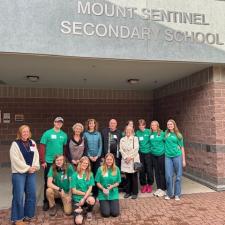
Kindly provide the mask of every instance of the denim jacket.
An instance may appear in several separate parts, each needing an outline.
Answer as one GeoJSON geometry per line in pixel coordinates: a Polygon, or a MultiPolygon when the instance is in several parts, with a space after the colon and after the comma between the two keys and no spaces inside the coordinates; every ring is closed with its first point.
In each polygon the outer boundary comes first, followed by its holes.
{"type": "Polygon", "coordinates": [[[100,157],[102,153],[102,139],[101,134],[97,131],[92,132],[86,131],[85,130],[83,137],[84,137],[85,145],[85,151],[88,157],[89,156],[96,156],[100,157]]]}

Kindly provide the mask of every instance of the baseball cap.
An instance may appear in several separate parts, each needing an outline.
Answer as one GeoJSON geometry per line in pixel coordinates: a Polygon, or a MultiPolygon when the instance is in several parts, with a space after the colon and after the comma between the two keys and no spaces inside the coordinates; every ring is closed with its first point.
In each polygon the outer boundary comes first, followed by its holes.
{"type": "Polygon", "coordinates": [[[56,117],[54,121],[55,122],[62,122],[63,124],[64,120],[62,117],[56,117]]]}

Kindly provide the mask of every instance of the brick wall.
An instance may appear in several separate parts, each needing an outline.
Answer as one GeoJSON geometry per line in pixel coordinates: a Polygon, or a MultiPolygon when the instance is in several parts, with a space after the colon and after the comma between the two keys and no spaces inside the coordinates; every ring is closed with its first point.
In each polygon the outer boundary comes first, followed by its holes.
{"type": "Polygon", "coordinates": [[[100,129],[108,125],[109,118],[117,118],[120,129],[123,129],[127,120],[132,119],[136,121],[140,118],[145,118],[149,123],[152,118],[153,113],[152,102],[152,93],[148,92],[105,90],[69,89],[40,89],[28,88],[8,87],[2,86],[0,89],[0,107],[1,113],[11,113],[11,123],[7,124],[2,122],[0,126],[0,165],[3,166],[9,165],[8,153],[10,144],[15,137],[18,127],[22,124],[26,124],[30,125],[33,135],[34,140],[38,141],[45,130],[53,126],[53,121],[55,117],[59,115],[63,117],[65,121],[63,129],[69,134],[71,134],[71,128],[74,123],[78,121],[84,123],[89,118],[96,118],[100,124],[100,129]],[[24,114],[24,122],[15,122],[15,114],[24,114]]]}
{"type": "Polygon", "coordinates": [[[220,67],[214,67],[199,72],[183,79],[169,84],[154,91],[154,104],[153,102],[154,113],[153,117],[158,120],[159,120],[163,128],[166,128],[166,122],[169,118],[173,118],[177,123],[179,128],[184,135],[187,163],[186,174],[191,177],[217,190],[225,189],[225,106],[225,84],[223,83],[225,75],[224,68],[220,67]]]}

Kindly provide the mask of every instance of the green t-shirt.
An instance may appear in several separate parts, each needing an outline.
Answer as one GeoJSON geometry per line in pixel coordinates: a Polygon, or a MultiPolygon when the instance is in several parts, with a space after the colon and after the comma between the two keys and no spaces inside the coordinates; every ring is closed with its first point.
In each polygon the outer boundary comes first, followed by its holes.
{"type": "MultiPolygon", "coordinates": [[[[90,186],[94,186],[95,184],[94,180],[93,173],[91,173],[90,178],[88,181],[86,178],[86,173],[83,174],[82,179],[77,172],[75,172],[72,177],[70,185],[70,188],[75,188],[75,189],[83,192],[87,192],[87,191],[90,186]]],[[[83,195],[80,195],[72,194],[72,197],[73,201],[78,202],[83,198],[83,195]]]]}
{"type": "Polygon", "coordinates": [[[69,192],[70,188],[70,184],[71,178],[74,173],[73,165],[69,164],[66,174],[61,170],[57,171],[56,175],[54,175],[52,166],[51,166],[49,171],[48,173],[48,177],[52,177],[53,179],[53,183],[57,186],[61,188],[67,193],[69,192]]]}
{"type": "Polygon", "coordinates": [[[164,154],[165,153],[164,140],[165,134],[162,130],[160,133],[160,135],[158,135],[158,132],[151,132],[150,139],[151,153],[156,156],[160,156],[164,154]]]}
{"type": "Polygon", "coordinates": [[[183,142],[183,138],[178,138],[175,133],[171,132],[169,132],[166,136],[166,132],[165,135],[165,153],[166,157],[176,157],[183,154],[182,153],[181,147],[185,146],[184,145],[183,142]]]}
{"type": "Polygon", "coordinates": [[[53,162],[55,155],[62,155],[63,153],[63,146],[66,145],[67,141],[67,137],[66,133],[61,130],[58,132],[55,131],[53,127],[52,129],[48,130],[42,135],[40,143],[46,145],[45,158],[46,162],[49,163],[53,163],[53,162]]]}
{"type": "MultiPolygon", "coordinates": [[[[112,174],[112,169],[108,169],[108,170],[104,176],[103,177],[102,171],[102,167],[99,167],[96,175],[95,180],[96,182],[101,184],[104,188],[106,188],[110,185],[121,182],[121,178],[120,171],[118,167],[116,167],[117,170],[115,175],[112,174]]],[[[107,194],[106,196],[100,188],[98,194],[98,199],[101,200],[115,200],[119,199],[119,196],[118,187],[114,187],[114,188],[110,190],[108,196],[107,194]]]]}
{"type": "Polygon", "coordinates": [[[143,130],[145,131],[137,130],[135,135],[138,137],[139,143],[139,151],[142,153],[150,153],[151,149],[150,148],[150,130],[148,129],[143,130]]]}

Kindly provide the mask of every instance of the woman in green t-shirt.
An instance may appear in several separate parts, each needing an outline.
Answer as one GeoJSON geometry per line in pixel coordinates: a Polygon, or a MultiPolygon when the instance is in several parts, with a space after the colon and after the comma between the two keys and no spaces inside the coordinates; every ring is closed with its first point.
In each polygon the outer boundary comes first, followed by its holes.
{"type": "Polygon", "coordinates": [[[160,128],[158,121],[152,121],[150,127],[151,131],[150,138],[150,145],[153,163],[153,166],[155,177],[157,188],[156,192],[154,192],[154,195],[160,197],[166,196],[165,195],[166,186],[165,175],[165,154],[164,139],[165,135],[163,131],[160,128]]]}
{"type": "Polygon", "coordinates": [[[48,177],[47,184],[48,187],[46,191],[46,196],[48,200],[50,209],[49,210],[49,214],[50,216],[54,216],[57,212],[57,208],[55,202],[55,198],[60,198],[62,199],[64,211],[66,215],[70,215],[72,211],[71,202],[70,181],[72,176],[74,172],[73,166],[71,164],[67,163],[64,156],[62,155],[56,155],[48,173],[48,177]]]}
{"type": "Polygon", "coordinates": [[[186,167],[185,154],[183,140],[182,134],[180,133],[174,120],[170,119],[167,123],[167,130],[165,133],[165,174],[166,178],[167,194],[165,197],[166,200],[168,200],[172,197],[175,196],[175,200],[180,200],[181,190],[182,167],[186,167]],[[173,191],[173,186],[174,181],[173,178],[175,172],[175,188],[173,191]]]}
{"type": "Polygon", "coordinates": [[[73,208],[74,212],[74,224],[82,224],[84,212],[87,212],[87,220],[91,220],[92,218],[92,210],[95,203],[95,198],[91,195],[93,184],[94,186],[94,179],[93,174],[91,171],[90,161],[87,156],[83,156],[80,160],[77,167],[77,171],[73,174],[70,187],[71,187],[72,191],[73,208]]]}
{"type": "Polygon", "coordinates": [[[119,198],[118,187],[121,180],[120,172],[119,168],[115,165],[115,159],[113,154],[111,153],[107,153],[105,157],[105,159],[102,166],[98,169],[95,179],[97,183],[97,187],[99,188],[98,197],[100,204],[100,210],[103,217],[107,217],[111,216],[116,217],[118,216],[120,212],[119,203],[119,198]]]}

